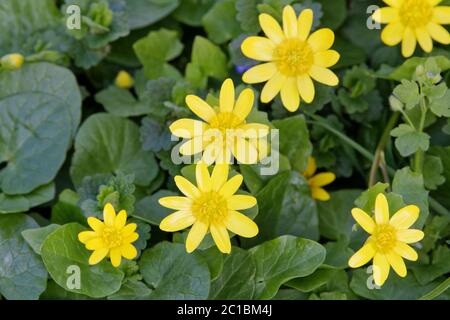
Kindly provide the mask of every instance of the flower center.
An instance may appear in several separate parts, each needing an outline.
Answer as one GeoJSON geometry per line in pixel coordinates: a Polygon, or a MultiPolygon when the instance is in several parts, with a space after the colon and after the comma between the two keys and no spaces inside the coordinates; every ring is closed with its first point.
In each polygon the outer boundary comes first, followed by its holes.
{"type": "Polygon", "coordinates": [[[103,232],[102,236],[105,243],[109,248],[113,248],[122,245],[123,239],[121,232],[119,232],[116,228],[108,226],[106,226],[103,231],[103,232]]]}
{"type": "Polygon", "coordinates": [[[211,192],[204,193],[197,199],[194,202],[192,206],[192,211],[195,217],[199,220],[206,223],[207,222],[215,221],[219,222],[223,220],[226,216],[228,211],[226,199],[216,191],[209,191],[211,192]]]}
{"type": "Polygon", "coordinates": [[[402,24],[414,28],[425,26],[431,20],[433,13],[433,8],[427,1],[421,0],[404,0],[400,8],[399,14],[402,24]]]}
{"type": "Polygon", "coordinates": [[[387,224],[382,224],[384,225],[377,225],[377,226],[372,236],[375,241],[377,247],[379,251],[384,252],[386,252],[390,250],[395,246],[396,240],[396,234],[395,230],[391,225],[387,224]]]}
{"type": "Polygon", "coordinates": [[[279,44],[275,49],[274,54],[274,59],[280,72],[287,76],[296,76],[304,74],[308,72],[313,63],[314,58],[312,49],[307,42],[298,39],[292,38],[294,39],[286,39],[279,44]]]}
{"type": "Polygon", "coordinates": [[[228,129],[232,129],[236,127],[242,123],[243,122],[241,119],[231,112],[219,112],[215,117],[211,119],[209,124],[211,128],[220,130],[223,134],[228,129]]]}

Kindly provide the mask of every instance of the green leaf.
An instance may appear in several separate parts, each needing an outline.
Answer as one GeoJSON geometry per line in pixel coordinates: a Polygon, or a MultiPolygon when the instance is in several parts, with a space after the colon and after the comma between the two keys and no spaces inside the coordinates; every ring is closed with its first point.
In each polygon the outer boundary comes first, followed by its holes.
{"type": "MultiPolygon", "coordinates": [[[[417,173],[412,172],[409,167],[406,167],[398,171],[395,174],[392,184],[392,191],[402,196],[404,201],[408,205],[413,204],[418,206],[420,209],[420,214],[418,219],[413,226],[416,228],[422,228],[429,214],[428,199],[428,191],[426,191],[424,187],[424,183],[422,175],[417,173]]],[[[391,208],[391,215],[395,212],[391,208]]]]}
{"type": "Polygon", "coordinates": [[[115,115],[122,117],[140,116],[149,113],[151,109],[149,104],[144,101],[137,100],[130,91],[125,89],[119,88],[115,86],[109,86],[109,87],[99,92],[95,95],[95,99],[98,103],[102,104],[107,111],[115,115]]]}
{"type": "Polygon", "coordinates": [[[15,300],[22,300],[38,299],[41,293],[45,290],[47,282],[47,274],[44,265],[39,257],[31,248],[21,236],[21,232],[24,230],[38,227],[37,223],[31,218],[23,214],[11,214],[4,216],[0,216],[0,292],[6,299],[15,300]]]}
{"type": "Polygon", "coordinates": [[[22,234],[23,237],[35,252],[40,255],[43,243],[47,236],[60,227],[59,225],[54,224],[50,224],[50,225],[43,227],[39,228],[35,228],[23,230],[21,234],[22,234]]]}
{"type": "Polygon", "coordinates": [[[419,104],[420,100],[420,96],[418,84],[414,81],[402,80],[400,84],[395,87],[393,93],[399,100],[405,104],[407,110],[410,110],[419,104]]]}
{"type": "Polygon", "coordinates": [[[152,180],[157,176],[158,171],[158,167],[152,153],[143,151],[139,140],[139,129],[137,125],[129,120],[120,118],[109,114],[102,113],[98,113],[88,118],[80,128],[75,141],[75,153],[73,157],[70,172],[72,180],[77,187],[81,182],[84,177],[100,173],[108,174],[121,172],[125,174],[135,174],[135,184],[141,186],[149,185],[152,180]]]}
{"type": "Polygon", "coordinates": [[[209,299],[222,300],[248,300],[254,298],[255,286],[255,280],[256,268],[255,261],[250,253],[242,249],[233,246],[231,254],[224,256],[223,268],[218,278],[211,282],[211,286],[209,299]]]}
{"type": "Polygon", "coordinates": [[[216,0],[183,0],[178,8],[173,12],[173,17],[179,21],[190,26],[198,27],[201,26],[203,17],[210,9],[214,4],[216,0]]]}
{"type": "Polygon", "coordinates": [[[280,130],[279,134],[281,138],[279,148],[280,152],[288,157],[291,162],[293,168],[302,173],[306,167],[308,159],[312,151],[312,145],[309,139],[309,133],[304,116],[303,115],[299,115],[279,120],[273,121],[273,125],[280,130]]]}
{"type": "Polygon", "coordinates": [[[375,204],[376,198],[379,193],[385,193],[386,190],[389,186],[389,184],[379,182],[362,193],[354,202],[356,206],[356,207],[361,209],[367,213],[371,213],[375,206],[375,204]]]}
{"type": "Polygon", "coordinates": [[[110,296],[108,296],[108,300],[147,300],[151,293],[153,291],[141,281],[135,280],[127,280],[122,286],[119,291],[110,296]]]}
{"type": "Polygon", "coordinates": [[[44,185],[32,191],[31,193],[19,195],[7,195],[3,193],[0,193],[0,214],[9,213],[17,213],[26,212],[34,207],[50,201],[54,198],[55,191],[55,187],[54,183],[49,183],[51,184],[44,185]]]}
{"type": "Polygon", "coordinates": [[[142,118],[142,123],[140,131],[141,133],[141,139],[144,150],[148,150],[156,152],[163,150],[170,150],[172,144],[171,139],[171,135],[170,131],[165,124],[162,124],[155,120],[149,117],[142,118]]]}
{"type": "Polygon", "coordinates": [[[26,92],[16,95],[11,95],[0,100],[0,122],[3,129],[0,133],[0,163],[6,163],[5,167],[0,170],[0,189],[6,194],[24,194],[29,193],[38,187],[51,182],[64,162],[67,150],[69,146],[71,134],[71,122],[70,115],[63,101],[47,94],[26,92]]]}
{"type": "Polygon", "coordinates": [[[185,249],[183,245],[166,242],[162,242],[144,252],[139,263],[141,273],[145,281],[153,290],[149,296],[150,299],[156,299],[161,300],[168,299],[172,300],[179,299],[187,300],[198,299],[205,299],[208,297],[210,276],[208,266],[204,260],[199,256],[186,253],[185,249]]]}
{"type": "Polygon", "coordinates": [[[443,168],[442,160],[438,157],[429,155],[425,155],[425,158],[423,166],[423,174],[424,182],[426,189],[431,190],[436,190],[438,186],[443,184],[446,179],[442,174],[444,169],[443,168]]]}
{"type": "Polygon", "coordinates": [[[211,277],[211,281],[215,280],[221,273],[223,269],[224,259],[224,255],[220,252],[216,246],[213,246],[209,248],[204,250],[200,250],[196,251],[196,254],[200,255],[208,265],[211,277]]]}
{"type": "Polygon", "coordinates": [[[145,27],[154,23],[166,17],[178,7],[180,3],[180,0],[127,0],[127,5],[128,17],[129,25],[130,29],[136,29],[145,27]]]}
{"type": "Polygon", "coordinates": [[[419,132],[407,124],[401,124],[397,127],[391,131],[391,136],[396,137],[395,141],[395,145],[397,149],[403,157],[407,157],[413,154],[420,149],[423,151],[427,151],[429,147],[430,140],[430,136],[423,132],[419,132]]]}
{"type": "Polygon", "coordinates": [[[261,29],[259,23],[259,18],[258,20],[259,13],[257,9],[257,4],[261,2],[260,0],[237,0],[235,6],[237,12],[236,17],[237,21],[239,21],[242,30],[248,33],[258,33],[261,29]]]}
{"type": "Polygon", "coordinates": [[[341,26],[345,20],[347,13],[347,4],[345,0],[336,0],[332,1],[324,0],[314,0],[314,2],[320,3],[322,7],[323,12],[323,16],[321,19],[321,27],[327,27],[335,30],[341,26]]]}
{"type": "Polygon", "coordinates": [[[450,190],[450,147],[442,147],[436,146],[429,149],[429,154],[440,158],[443,166],[443,175],[445,179],[445,183],[439,186],[437,190],[433,192],[433,197],[436,197],[438,201],[448,208],[450,208],[450,198],[448,195],[448,190],[450,190]]]}
{"type": "Polygon", "coordinates": [[[430,264],[417,264],[412,267],[413,272],[415,277],[420,284],[424,285],[450,272],[450,248],[446,245],[441,245],[433,252],[430,264]]]}
{"type": "Polygon", "coordinates": [[[312,274],[303,278],[297,278],[290,281],[285,284],[287,286],[293,288],[302,292],[310,292],[317,289],[330,282],[335,275],[339,271],[335,269],[318,269],[312,274]]]}
{"type": "Polygon", "coordinates": [[[124,276],[123,272],[112,266],[110,262],[105,260],[96,265],[92,266],[88,264],[88,259],[92,252],[87,250],[84,246],[78,239],[78,234],[87,229],[76,223],[71,223],[63,226],[50,234],[45,240],[42,246],[41,251],[42,258],[48,271],[55,282],[66,290],[72,292],[86,295],[95,298],[100,298],[110,295],[119,290],[124,276]],[[76,277],[77,273],[71,270],[74,266],[79,268],[79,275],[80,285],[79,289],[72,286],[71,277],[76,277]]]}
{"type": "Polygon", "coordinates": [[[152,31],[145,37],[137,41],[133,46],[135,52],[138,58],[143,65],[145,74],[148,79],[154,79],[163,76],[173,77],[177,78],[179,76],[179,72],[173,67],[167,63],[180,55],[183,49],[183,45],[179,40],[179,36],[176,31],[168,30],[163,28],[156,31],[152,31]]]}
{"type": "Polygon", "coordinates": [[[217,1],[211,9],[203,16],[202,23],[208,35],[208,38],[216,43],[221,44],[238,36],[243,32],[237,19],[236,0],[223,0],[221,1],[217,1]]]}
{"type": "Polygon", "coordinates": [[[270,299],[276,294],[281,285],[294,278],[303,277],[310,275],[321,265],[325,258],[326,252],[323,246],[314,241],[286,235],[264,243],[255,247],[250,250],[256,265],[256,286],[255,299],[270,299]]]}
{"type": "Polygon", "coordinates": [[[429,105],[430,110],[437,116],[440,117],[450,117],[450,107],[449,103],[450,97],[450,90],[447,89],[444,95],[443,96],[436,99],[433,99],[429,105]]]}
{"type": "Polygon", "coordinates": [[[413,57],[405,61],[402,65],[398,67],[388,75],[388,78],[392,80],[400,81],[404,79],[411,79],[416,70],[417,66],[425,64],[428,59],[432,59],[443,73],[449,69],[450,69],[450,60],[443,56],[435,56],[433,57],[427,57],[423,58],[419,57],[413,57]]]}
{"type": "Polygon", "coordinates": [[[146,196],[136,203],[136,209],[133,215],[139,218],[143,219],[151,224],[159,226],[160,221],[170,214],[174,212],[172,209],[169,209],[160,205],[158,201],[161,197],[174,196],[178,195],[177,193],[167,190],[162,190],[157,191],[156,193],[150,196],[146,196]]]}

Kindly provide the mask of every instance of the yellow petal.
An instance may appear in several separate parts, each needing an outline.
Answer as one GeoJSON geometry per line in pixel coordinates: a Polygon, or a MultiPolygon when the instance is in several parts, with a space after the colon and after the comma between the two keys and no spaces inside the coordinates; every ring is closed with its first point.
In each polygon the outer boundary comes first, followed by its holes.
{"type": "Polygon", "coordinates": [[[411,261],[415,261],[418,259],[418,255],[416,251],[410,246],[409,245],[399,241],[397,241],[394,248],[394,251],[401,256],[406,259],[411,261]]]}
{"type": "Polygon", "coordinates": [[[404,0],[383,0],[383,2],[384,2],[388,5],[392,7],[399,8],[401,5],[403,1],[404,0]]]}
{"type": "Polygon", "coordinates": [[[300,14],[298,20],[298,38],[303,41],[305,41],[308,37],[310,33],[313,21],[313,11],[310,9],[304,9],[300,14]]]}
{"type": "Polygon", "coordinates": [[[293,112],[297,110],[299,108],[300,104],[300,98],[297,86],[297,82],[295,77],[289,77],[281,89],[281,99],[283,104],[286,108],[288,111],[293,112]]]}
{"type": "Polygon", "coordinates": [[[92,231],[83,231],[78,234],[78,240],[84,244],[85,244],[90,240],[95,238],[99,236],[96,232],[92,231]]]}
{"type": "Polygon", "coordinates": [[[163,206],[171,209],[178,210],[189,210],[192,204],[192,200],[190,198],[178,196],[170,196],[168,197],[164,197],[159,199],[159,203],[163,206]]]}
{"type": "Polygon", "coordinates": [[[104,206],[103,213],[103,218],[105,225],[112,226],[113,226],[115,221],[116,215],[114,207],[109,203],[108,203],[104,206]]]}
{"type": "Polygon", "coordinates": [[[116,217],[115,222],[115,227],[119,229],[121,229],[125,226],[127,219],[127,214],[125,210],[121,210],[116,217]]]}
{"type": "Polygon", "coordinates": [[[223,83],[220,92],[220,111],[223,112],[232,112],[234,105],[235,97],[235,93],[233,81],[230,79],[226,79],[223,83]]]}
{"type": "Polygon", "coordinates": [[[227,253],[228,255],[231,251],[231,244],[230,240],[229,235],[225,226],[223,225],[219,225],[211,224],[210,229],[213,239],[219,249],[222,253],[227,253]]]}
{"type": "MultiPolygon", "coordinates": [[[[192,139],[185,142],[180,146],[179,152],[183,155],[194,155],[204,150],[207,144],[203,141],[205,136],[197,136],[192,139]]],[[[207,135],[211,130],[212,129],[207,129],[209,130],[205,131],[205,135],[207,135]]]]}
{"type": "Polygon", "coordinates": [[[212,172],[211,178],[212,184],[212,189],[215,191],[219,191],[222,187],[227,181],[229,172],[229,165],[227,164],[216,164],[212,172]]]}
{"type": "Polygon", "coordinates": [[[385,224],[389,222],[389,208],[387,200],[383,193],[379,193],[376,198],[375,205],[375,220],[377,224],[385,224]]]}
{"type": "Polygon", "coordinates": [[[375,223],[371,217],[366,213],[362,210],[358,208],[354,208],[351,212],[353,217],[358,224],[367,232],[370,234],[372,234],[375,228],[375,223]]]}
{"type": "Polygon", "coordinates": [[[134,232],[129,235],[123,238],[123,243],[131,243],[135,241],[139,238],[139,234],[135,232],[134,232]]]}
{"type": "Polygon", "coordinates": [[[403,35],[402,48],[402,54],[404,57],[408,57],[412,56],[415,50],[416,46],[416,39],[414,31],[410,28],[406,28],[403,35]]]}
{"type": "Polygon", "coordinates": [[[137,224],[135,223],[129,223],[131,224],[127,224],[121,231],[123,237],[127,237],[133,234],[137,227],[137,224]]]}
{"type": "Polygon", "coordinates": [[[435,23],[430,22],[427,26],[427,29],[432,38],[436,41],[445,45],[446,45],[450,44],[450,35],[448,31],[443,27],[435,23]]]}
{"type": "Polygon", "coordinates": [[[334,42],[334,37],[335,39],[334,33],[331,29],[327,28],[323,28],[318,30],[311,34],[307,41],[310,46],[314,52],[318,52],[323,51],[330,49],[334,42]]]}
{"type": "Polygon", "coordinates": [[[352,255],[348,262],[349,266],[353,268],[357,268],[365,264],[371,260],[374,256],[376,251],[374,246],[372,242],[366,242],[356,253],[352,255]]]}
{"type": "Polygon", "coordinates": [[[376,253],[374,257],[373,266],[373,275],[376,285],[381,286],[382,286],[388,277],[389,273],[390,266],[388,261],[385,255],[378,253],[376,253]]]}
{"type": "Polygon", "coordinates": [[[423,28],[417,28],[415,31],[418,43],[424,51],[428,53],[432,51],[433,47],[433,43],[430,35],[425,27],[421,27],[423,28]]]}
{"type": "Polygon", "coordinates": [[[328,192],[322,188],[318,187],[312,187],[311,190],[311,194],[312,198],[317,200],[324,201],[328,201],[330,198],[330,196],[328,192]]]}
{"type": "Polygon", "coordinates": [[[438,24],[450,24],[450,6],[438,6],[440,7],[435,7],[433,10],[433,16],[432,21],[438,24]]]}
{"type": "Polygon", "coordinates": [[[188,180],[182,176],[175,176],[174,180],[179,190],[187,197],[192,198],[196,198],[200,196],[200,192],[196,186],[194,185],[188,180]]]}
{"type": "Polygon", "coordinates": [[[315,80],[326,85],[330,86],[334,86],[338,85],[339,81],[338,77],[330,70],[326,68],[320,67],[316,65],[313,65],[309,71],[309,75],[315,80]]]}
{"type": "Polygon", "coordinates": [[[233,112],[237,117],[244,121],[247,117],[251,111],[254,101],[254,93],[252,89],[248,88],[242,91],[239,96],[236,102],[233,112]]]}
{"type": "Polygon", "coordinates": [[[86,243],[86,249],[91,250],[98,250],[107,247],[105,243],[101,237],[97,237],[90,240],[86,243]]]}
{"type": "Polygon", "coordinates": [[[284,33],[286,37],[291,38],[297,37],[297,17],[295,12],[292,6],[288,5],[284,7],[283,12],[283,27],[284,33]]]}
{"type": "Polygon", "coordinates": [[[232,210],[230,210],[227,217],[225,221],[226,228],[232,232],[239,235],[243,237],[249,238],[253,237],[257,235],[259,231],[258,227],[255,222],[246,216],[239,212],[232,210]]]}
{"type": "Polygon", "coordinates": [[[394,21],[398,21],[400,17],[399,16],[399,11],[397,8],[387,7],[383,7],[374,12],[372,16],[373,20],[377,22],[385,24],[386,23],[390,23],[394,21]]]}
{"type": "Polygon", "coordinates": [[[253,164],[257,162],[258,158],[258,151],[253,144],[252,144],[246,139],[242,137],[236,137],[234,147],[232,151],[233,154],[239,163],[246,164],[253,164]]]}
{"type": "Polygon", "coordinates": [[[243,181],[243,176],[239,174],[234,176],[223,185],[219,192],[223,197],[228,198],[235,194],[241,185],[243,181]]]}
{"type": "Polygon", "coordinates": [[[278,22],[271,16],[267,14],[264,13],[259,15],[259,22],[263,31],[267,37],[275,43],[280,43],[284,38],[283,30],[281,28],[278,22]]]}
{"type": "Polygon", "coordinates": [[[190,253],[194,251],[199,245],[205,236],[208,229],[208,225],[202,222],[198,221],[196,222],[195,222],[188,234],[186,241],[186,249],[188,253],[190,253]]]}
{"type": "Polygon", "coordinates": [[[397,240],[406,243],[414,243],[419,241],[423,239],[424,235],[423,231],[415,229],[408,229],[404,230],[398,230],[396,234],[397,238],[397,240]]]}
{"type": "Polygon", "coordinates": [[[197,185],[198,187],[201,192],[207,192],[211,190],[212,185],[211,180],[207,166],[203,163],[198,163],[196,166],[196,179],[197,185]]]}
{"type": "Polygon", "coordinates": [[[401,22],[395,22],[388,24],[383,30],[381,34],[381,39],[385,44],[389,46],[393,46],[397,45],[402,41],[405,28],[401,22]]]}
{"type": "Polygon", "coordinates": [[[252,196],[246,195],[232,195],[231,197],[227,199],[227,201],[228,209],[233,210],[244,210],[252,207],[256,205],[257,203],[256,198],[252,196]]]}
{"type": "Polygon", "coordinates": [[[334,173],[328,172],[323,172],[325,173],[320,173],[314,176],[308,180],[309,184],[313,187],[322,187],[327,185],[331,183],[335,180],[336,177],[334,173]]]}
{"type": "Polygon", "coordinates": [[[319,66],[322,67],[327,68],[332,66],[336,64],[339,60],[340,56],[338,52],[334,50],[328,50],[324,51],[318,52],[314,54],[314,64],[319,66]]]}
{"type": "Polygon", "coordinates": [[[407,229],[418,219],[420,210],[417,206],[413,205],[409,205],[399,210],[394,214],[390,220],[390,224],[396,228],[397,229],[407,229]]]}
{"type": "Polygon", "coordinates": [[[101,232],[102,231],[104,227],[104,223],[98,219],[94,217],[88,217],[87,221],[89,226],[95,231],[97,232],[101,232]]]}
{"type": "Polygon", "coordinates": [[[122,256],[121,255],[121,248],[119,247],[115,248],[112,248],[110,251],[110,258],[111,262],[114,267],[119,267],[121,263],[122,256]]]}
{"type": "Polygon", "coordinates": [[[131,260],[137,257],[137,251],[136,249],[133,245],[129,244],[125,244],[120,247],[121,253],[122,256],[127,259],[131,260]]]}
{"type": "Polygon", "coordinates": [[[261,138],[267,136],[270,128],[266,125],[258,123],[246,123],[248,124],[241,125],[238,129],[243,131],[242,136],[248,138],[261,138]]]}
{"type": "Polygon", "coordinates": [[[215,112],[207,102],[197,96],[193,95],[187,95],[185,101],[186,99],[186,103],[190,110],[200,118],[208,122],[209,121],[214,117],[217,116],[215,112]]]}
{"type": "MultiPolygon", "coordinates": [[[[218,161],[219,154],[220,156],[222,146],[222,142],[221,141],[217,141],[211,143],[204,149],[201,161],[206,164],[209,165],[213,164],[215,162],[219,162],[219,159],[218,161]]],[[[220,161],[221,163],[225,163],[222,161],[220,161]]]]}
{"type": "Polygon", "coordinates": [[[401,256],[397,254],[394,252],[389,252],[386,256],[389,263],[392,267],[395,272],[401,277],[405,277],[407,274],[407,272],[405,264],[401,256]]]}
{"type": "Polygon", "coordinates": [[[244,55],[252,59],[262,61],[271,61],[273,57],[273,53],[275,46],[274,42],[267,38],[256,36],[252,36],[245,39],[241,45],[241,49],[244,55]]]}
{"type": "Polygon", "coordinates": [[[91,255],[88,262],[89,262],[90,265],[94,265],[99,263],[99,262],[105,258],[109,251],[110,250],[106,248],[102,248],[104,249],[95,250],[91,255]]]}
{"type": "Polygon", "coordinates": [[[190,227],[196,220],[196,219],[192,214],[190,211],[178,211],[176,212],[171,214],[162,220],[160,224],[160,229],[167,232],[175,232],[190,227]]]}
{"type": "Polygon", "coordinates": [[[273,77],[269,79],[267,83],[265,84],[261,93],[261,100],[263,103],[267,103],[271,101],[280,91],[286,81],[286,76],[285,76],[279,72],[277,72],[273,77]]]}
{"type": "Polygon", "coordinates": [[[243,81],[250,84],[258,83],[267,81],[274,76],[277,71],[277,68],[275,63],[271,62],[267,62],[267,63],[260,64],[253,67],[246,71],[243,75],[243,81]]]}
{"type": "Polygon", "coordinates": [[[192,138],[197,136],[201,136],[207,128],[207,124],[203,122],[198,120],[190,119],[185,119],[181,119],[177,120],[171,124],[169,128],[172,134],[178,137],[185,138],[192,138]]]}
{"type": "Polygon", "coordinates": [[[315,88],[312,80],[309,75],[305,74],[304,75],[297,77],[297,83],[298,91],[301,97],[306,103],[310,103],[313,101],[315,94],[315,88]]]}
{"type": "Polygon", "coordinates": [[[309,157],[308,159],[307,166],[304,172],[303,173],[303,177],[304,175],[307,179],[308,178],[312,176],[313,176],[317,169],[316,161],[314,157],[309,157]]]}
{"type": "MultiPolygon", "coordinates": [[[[441,0],[427,0],[431,6],[435,6],[441,2],[443,1],[441,0]]],[[[398,1],[400,0],[396,0],[398,1]]]]}

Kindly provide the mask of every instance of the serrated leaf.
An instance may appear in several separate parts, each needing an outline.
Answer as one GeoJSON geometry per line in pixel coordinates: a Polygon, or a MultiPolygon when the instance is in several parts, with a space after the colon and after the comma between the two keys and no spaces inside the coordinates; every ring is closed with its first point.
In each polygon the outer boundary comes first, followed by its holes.
{"type": "Polygon", "coordinates": [[[415,106],[419,104],[420,98],[419,88],[416,82],[414,81],[402,80],[400,85],[399,85],[395,87],[393,92],[396,97],[402,102],[405,104],[407,110],[409,110],[415,107],[415,106]]]}
{"type": "Polygon", "coordinates": [[[391,136],[396,137],[395,141],[395,145],[397,149],[403,157],[407,157],[413,154],[420,149],[423,151],[427,151],[429,147],[430,141],[430,136],[423,132],[419,132],[410,126],[406,124],[401,124],[397,127],[391,131],[391,136]]]}
{"type": "Polygon", "coordinates": [[[450,117],[450,103],[449,105],[450,97],[450,90],[447,89],[445,94],[441,97],[440,98],[432,99],[429,105],[430,110],[437,116],[440,117],[450,117]]]}
{"type": "Polygon", "coordinates": [[[425,158],[423,166],[423,175],[425,187],[429,190],[436,190],[438,186],[443,184],[446,180],[444,176],[442,175],[443,171],[443,167],[441,159],[438,157],[429,155],[425,155],[425,158]]]}

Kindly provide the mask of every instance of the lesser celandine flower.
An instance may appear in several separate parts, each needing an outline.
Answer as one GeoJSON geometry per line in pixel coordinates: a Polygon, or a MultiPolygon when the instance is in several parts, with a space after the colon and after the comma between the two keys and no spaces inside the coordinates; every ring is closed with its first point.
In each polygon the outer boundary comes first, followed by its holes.
{"type": "Polygon", "coordinates": [[[117,74],[117,75],[115,79],[115,85],[120,88],[127,89],[131,88],[134,84],[134,80],[131,75],[127,72],[123,70],[117,74]]]}
{"type": "Polygon", "coordinates": [[[131,244],[138,239],[138,235],[135,231],[138,226],[134,223],[126,224],[127,218],[126,210],[122,210],[116,215],[114,208],[109,202],[104,207],[103,214],[104,222],[94,217],[89,217],[87,221],[93,231],[84,231],[78,234],[79,241],[86,245],[86,249],[94,251],[89,258],[89,264],[94,265],[102,261],[105,257],[109,256],[113,266],[118,267],[121,263],[122,256],[126,259],[134,259],[137,255],[137,249],[131,244]]]}
{"type": "Polygon", "coordinates": [[[13,53],[3,56],[0,60],[0,66],[3,68],[7,70],[13,70],[20,69],[22,66],[24,62],[24,56],[18,53],[13,53]]]}
{"type": "Polygon", "coordinates": [[[330,49],[334,41],[334,34],[331,29],[325,28],[316,31],[310,35],[311,28],[313,21],[313,11],[309,9],[303,10],[298,18],[292,6],[286,6],[283,11],[283,30],[274,18],[267,14],[260,14],[259,21],[262,29],[267,37],[251,36],[244,40],[241,47],[243,54],[252,59],[265,62],[250,69],[243,76],[243,81],[247,83],[258,83],[267,81],[261,93],[261,101],[266,103],[270,101],[280,92],[283,105],[291,112],[296,111],[300,104],[300,98],[309,103],[313,101],[315,94],[315,88],[312,79],[330,86],[336,86],[339,81],[337,76],[328,68],[336,64],[340,56],[336,51],[330,49]]]}
{"type": "Polygon", "coordinates": [[[442,0],[383,0],[390,7],[384,7],[376,11],[372,16],[374,20],[380,23],[386,23],[387,25],[381,33],[381,38],[384,43],[390,46],[394,46],[402,42],[402,56],[409,57],[414,53],[417,41],[425,52],[431,52],[433,47],[432,39],[445,45],[450,44],[450,35],[448,31],[440,25],[450,24],[450,6],[437,6],[442,0]]]}
{"type": "Polygon", "coordinates": [[[220,92],[219,107],[212,108],[207,102],[195,95],[187,95],[186,100],[187,106],[202,120],[186,119],[179,119],[170,125],[170,129],[173,135],[190,140],[184,143],[180,148],[180,153],[184,155],[193,155],[203,152],[202,159],[206,164],[219,163],[230,163],[232,154],[240,163],[250,164],[255,163],[261,158],[265,156],[267,151],[267,144],[264,138],[268,133],[269,126],[263,124],[253,123],[246,123],[246,119],[251,111],[254,101],[254,92],[248,88],[242,91],[236,101],[234,85],[232,79],[228,79],[223,82],[220,92]]]}
{"type": "Polygon", "coordinates": [[[334,173],[330,172],[326,172],[315,174],[317,170],[316,160],[312,157],[309,157],[308,160],[307,167],[303,173],[303,175],[307,180],[311,190],[311,194],[312,198],[323,201],[326,201],[330,199],[330,195],[326,190],[321,188],[333,182],[336,177],[334,173]]]}
{"type": "Polygon", "coordinates": [[[193,185],[190,181],[181,176],[175,176],[175,184],[186,197],[178,196],[166,197],[159,199],[159,203],[163,206],[177,211],[163,219],[160,224],[162,231],[175,232],[192,226],[186,240],[186,249],[189,253],[195,251],[209,230],[220,252],[231,253],[231,245],[228,230],[243,237],[255,237],[258,232],[258,226],[249,218],[236,210],[248,209],[256,205],[256,198],[248,195],[235,195],[243,180],[242,175],[236,175],[228,180],[229,168],[227,164],[217,164],[210,175],[206,164],[199,162],[196,166],[196,178],[197,186],[193,185]]]}
{"type": "Polygon", "coordinates": [[[349,261],[349,266],[353,268],[358,268],[373,259],[373,274],[375,283],[381,287],[388,277],[391,266],[398,275],[402,277],[406,277],[407,271],[403,258],[413,261],[417,260],[418,256],[415,250],[408,245],[419,241],[425,236],[421,230],[411,229],[408,228],[419,218],[419,208],[414,205],[407,206],[399,210],[390,218],[389,208],[387,200],[384,194],[380,193],[376,198],[375,207],[375,220],[361,209],[355,208],[352,211],[352,215],[357,222],[370,236],[365,243],[363,247],[352,256],[349,261]]]}

